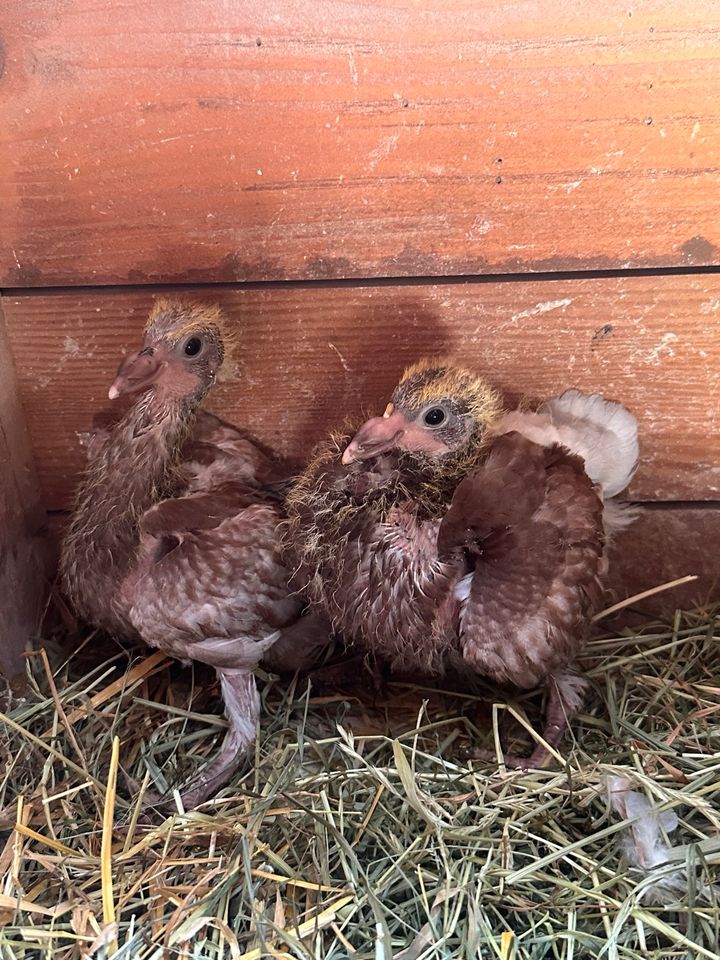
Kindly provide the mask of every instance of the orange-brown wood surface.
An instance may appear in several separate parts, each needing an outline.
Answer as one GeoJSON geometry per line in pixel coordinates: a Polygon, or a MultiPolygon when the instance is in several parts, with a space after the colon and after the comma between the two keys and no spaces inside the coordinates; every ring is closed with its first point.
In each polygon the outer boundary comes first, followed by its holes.
{"type": "Polygon", "coordinates": [[[635,523],[611,545],[609,557],[610,561],[609,584],[612,596],[608,597],[608,605],[683,577],[696,576],[695,580],[636,602],[616,619],[608,622],[617,623],[642,620],[680,608],[720,604],[720,561],[717,554],[720,541],[720,507],[675,507],[664,505],[660,508],[640,508],[635,523]]]}
{"type": "MultiPolygon", "coordinates": [[[[522,395],[541,399],[573,385],[623,400],[640,419],[642,460],[631,494],[642,499],[710,500],[720,496],[720,275],[491,283],[211,291],[241,330],[234,379],[218,387],[209,406],[279,450],[300,455],[348,414],[382,409],[403,366],[426,354],[449,353],[490,376],[513,400],[522,395]]],[[[28,422],[46,504],[50,509],[67,508],[84,457],[77,433],[87,431],[96,412],[113,409],[105,395],[124,351],[136,348],[153,296],[151,291],[9,296],[3,302],[18,372],[20,396],[28,422]]]]}
{"type": "Polygon", "coordinates": [[[36,635],[47,590],[46,569],[46,548],[42,537],[45,515],[40,503],[37,481],[33,468],[29,442],[18,398],[12,362],[4,326],[3,315],[0,308],[0,673],[12,678],[24,670],[22,652],[36,635]]]}
{"type": "Polygon", "coordinates": [[[720,241],[720,4],[685,0],[608,0],[596,4],[548,0],[508,3],[485,0],[420,0],[410,3],[326,0],[163,0],[155,3],[70,0],[17,0],[3,4],[4,69],[0,90],[0,285],[19,286],[169,281],[463,274],[716,263],[720,241]]]}

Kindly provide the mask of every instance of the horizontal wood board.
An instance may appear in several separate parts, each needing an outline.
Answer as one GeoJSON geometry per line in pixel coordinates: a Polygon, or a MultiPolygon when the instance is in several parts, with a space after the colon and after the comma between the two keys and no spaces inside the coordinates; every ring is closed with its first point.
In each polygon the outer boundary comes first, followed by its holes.
{"type": "MultiPolygon", "coordinates": [[[[348,415],[381,411],[404,366],[425,355],[448,354],[489,376],[513,402],[521,397],[544,398],[574,386],[624,401],[640,418],[642,460],[630,494],[639,499],[711,500],[720,498],[720,275],[491,283],[317,288],[245,289],[212,291],[241,331],[233,375],[211,394],[209,406],[224,417],[249,429],[280,452],[301,455],[348,415]]],[[[20,397],[27,419],[46,506],[50,509],[66,509],[85,457],[77,434],[89,430],[94,414],[120,415],[106,395],[124,351],[137,348],[154,294],[145,291],[12,295],[2,300],[17,368],[20,397]]]]}
{"type": "Polygon", "coordinates": [[[530,0],[521,4],[479,0],[437,0],[400,4],[386,0],[262,0],[159,0],[155,3],[72,0],[22,1],[4,4],[0,102],[0,286],[27,286],[379,276],[428,276],[717,263],[720,243],[720,4],[683,0],[609,0],[601,4],[530,0]]]}
{"type": "Polygon", "coordinates": [[[657,615],[664,615],[677,609],[712,606],[720,604],[720,563],[718,558],[720,543],[720,505],[693,508],[665,506],[661,508],[640,508],[635,522],[610,547],[609,591],[608,605],[687,576],[696,576],[695,580],[643,599],[626,609],[608,624],[640,622],[657,615]]]}

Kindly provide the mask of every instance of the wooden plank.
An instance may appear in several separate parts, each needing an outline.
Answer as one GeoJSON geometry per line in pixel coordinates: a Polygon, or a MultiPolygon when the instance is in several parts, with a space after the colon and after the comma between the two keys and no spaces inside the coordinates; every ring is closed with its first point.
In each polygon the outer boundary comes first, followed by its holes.
{"type": "Polygon", "coordinates": [[[1,81],[0,131],[0,284],[15,286],[141,282],[468,274],[717,263],[720,240],[720,140],[716,135],[720,105],[720,5],[687,0],[608,0],[601,4],[570,4],[562,0],[529,0],[521,5],[487,0],[423,0],[403,5],[384,0],[265,0],[158,0],[154,3],[69,0],[42,3],[20,0],[4,8],[5,73],[1,81]]]}
{"type": "Polygon", "coordinates": [[[0,532],[0,672],[10,678],[24,671],[22,652],[36,634],[47,590],[46,566],[47,557],[43,534],[45,514],[40,505],[39,493],[22,412],[18,399],[16,381],[0,303],[0,532]]]}
{"type": "Polygon", "coordinates": [[[720,603],[720,566],[717,559],[720,542],[720,504],[691,507],[675,507],[663,504],[661,510],[656,507],[641,509],[635,523],[617,539],[610,552],[610,586],[613,600],[619,601],[665,583],[693,574],[698,580],[636,602],[608,623],[640,622],[655,616],[665,616],[677,609],[712,606],[720,603]]]}
{"type": "MultiPolygon", "coordinates": [[[[720,276],[665,276],[573,281],[243,290],[212,291],[241,330],[235,378],[212,393],[210,407],[233,422],[244,425],[277,450],[302,456],[331,428],[362,409],[381,410],[404,366],[427,354],[449,353],[491,377],[513,401],[523,394],[541,399],[573,386],[619,398],[634,410],[641,421],[642,463],[631,490],[636,498],[699,500],[720,498],[720,276]]],[[[7,323],[18,370],[20,396],[26,413],[46,504],[50,510],[66,508],[84,459],[77,432],[87,431],[96,412],[117,416],[117,409],[105,396],[123,352],[136,348],[153,296],[148,292],[30,295],[6,298],[7,323]]]]}

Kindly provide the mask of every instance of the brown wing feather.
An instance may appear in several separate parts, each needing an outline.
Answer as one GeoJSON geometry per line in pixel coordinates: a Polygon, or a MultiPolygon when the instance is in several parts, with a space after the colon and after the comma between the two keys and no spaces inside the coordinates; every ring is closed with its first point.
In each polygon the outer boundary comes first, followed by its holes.
{"type": "MultiPolygon", "coordinates": [[[[291,573],[284,561],[282,543],[278,530],[283,518],[279,501],[282,476],[279,465],[243,432],[209,414],[200,413],[191,439],[184,444],[182,467],[190,475],[185,494],[163,500],[150,508],[139,518],[139,540],[133,569],[122,584],[121,593],[133,625],[146,641],[180,658],[200,660],[219,668],[254,668],[267,648],[266,638],[293,625],[302,612],[303,601],[290,585],[291,573]]],[[[304,638],[299,626],[293,655],[307,657],[317,638],[304,638]]],[[[293,647],[288,638],[285,648],[293,647]]]]}
{"type": "Polygon", "coordinates": [[[269,487],[285,482],[293,471],[293,464],[281,461],[272,455],[246,432],[203,410],[198,416],[190,438],[184,444],[182,454],[183,466],[189,476],[188,490],[192,491],[209,489],[228,483],[246,483],[258,487],[269,487]]]}
{"type": "Polygon", "coordinates": [[[461,601],[460,638],[464,659],[479,672],[499,681],[529,688],[574,659],[585,636],[588,620],[602,596],[600,579],[604,571],[602,513],[602,503],[583,468],[582,461],[560,447],[542,448],[516,434],[509,434],[496,441],[485,463],[459,485],[439,533],[441,555],[465,550],[470,568],[455,592],[461,601]]]}
{"type": "MultiPolygon", "coordinates": [[[[203,524],[202,516],[195,516],[195,522],[186,522],[191,504],[195,508],[207,498],[194,497],[168,502],[165,517],[179,513],[183,522],[161,529],[156,521],[151,532],[143,530],[135,567],[121,587],[132,623],[146,641],[181,658],[197,659],[217,667],[230,666],[236,668],[258,664],[264,649],[263,641],[273,632],[292,623],[301,613],[302,600],[287,587],[291,575],[283,560],[277,530],[282,517],[275,505],[256,503],[230,512],[216,524],[203,524]]],[[[157,522],[162,515],[158,508],[153,508],[157,522]]]]}
{"type": "Polygon", "coordinates": [[[264,503],[274,504],[277,499],[272,492],[250,488],[241,483],[226,483],[209,491],[196,492],[162,501],[152,507],[141,517],[139,525],[141,537],[178,536],[188,531],[211,530],[253,504],[264,503]]]}

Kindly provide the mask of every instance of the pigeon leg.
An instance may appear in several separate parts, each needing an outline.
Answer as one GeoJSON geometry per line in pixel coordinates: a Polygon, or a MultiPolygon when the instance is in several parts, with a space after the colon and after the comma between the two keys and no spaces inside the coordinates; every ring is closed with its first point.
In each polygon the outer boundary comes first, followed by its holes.
{"type": "Polygon", "coordinates": [[[248,749],[255,739],[257,721],[260,714],[260,701],[254,674],[244,670],[218,670],[226,716],[229,722],[229,728],[216,757],[183,790],[181,795],[184,806],[189,809],[195,807],[213,795],[226,784],[240,765],[248,749]]]}
{"type": "MultiPolygon", "coordinates": [[[[550,675],[547,681],[547,700],[545,720],[542,736],[546,744],[554,749],[559,746],[569,726],[571,719],[577,712],[582,703],[587,682],[575,672],[568,671],[550,675]]],[[[514,769],[542,769],[548,766],[553,758],[553,754],[542,744],[538,744],[532,754],[526,758],[513,755],[504,755],[504,762],[507,767],[514,769]]],[[[494,752],[486,750],[473,751],[473,758],[496,763],[498,758],[494,752]]]]}
{"type": "MultiPolygon", "coordinates": [[[[223,669],[218,671],[226,716],[229,722],[229,728],[217,754],[180,793],[184,809],[192,809],[211,797],[228,782],[241,763],[248,749],[255,739],[257,722],[260,712],[260,700],[252,671],[223,669]]],[[[145,797],[144,805],[165,807],[171,804],[171,798],[159,796],[149,791],[145,797]]]]}

